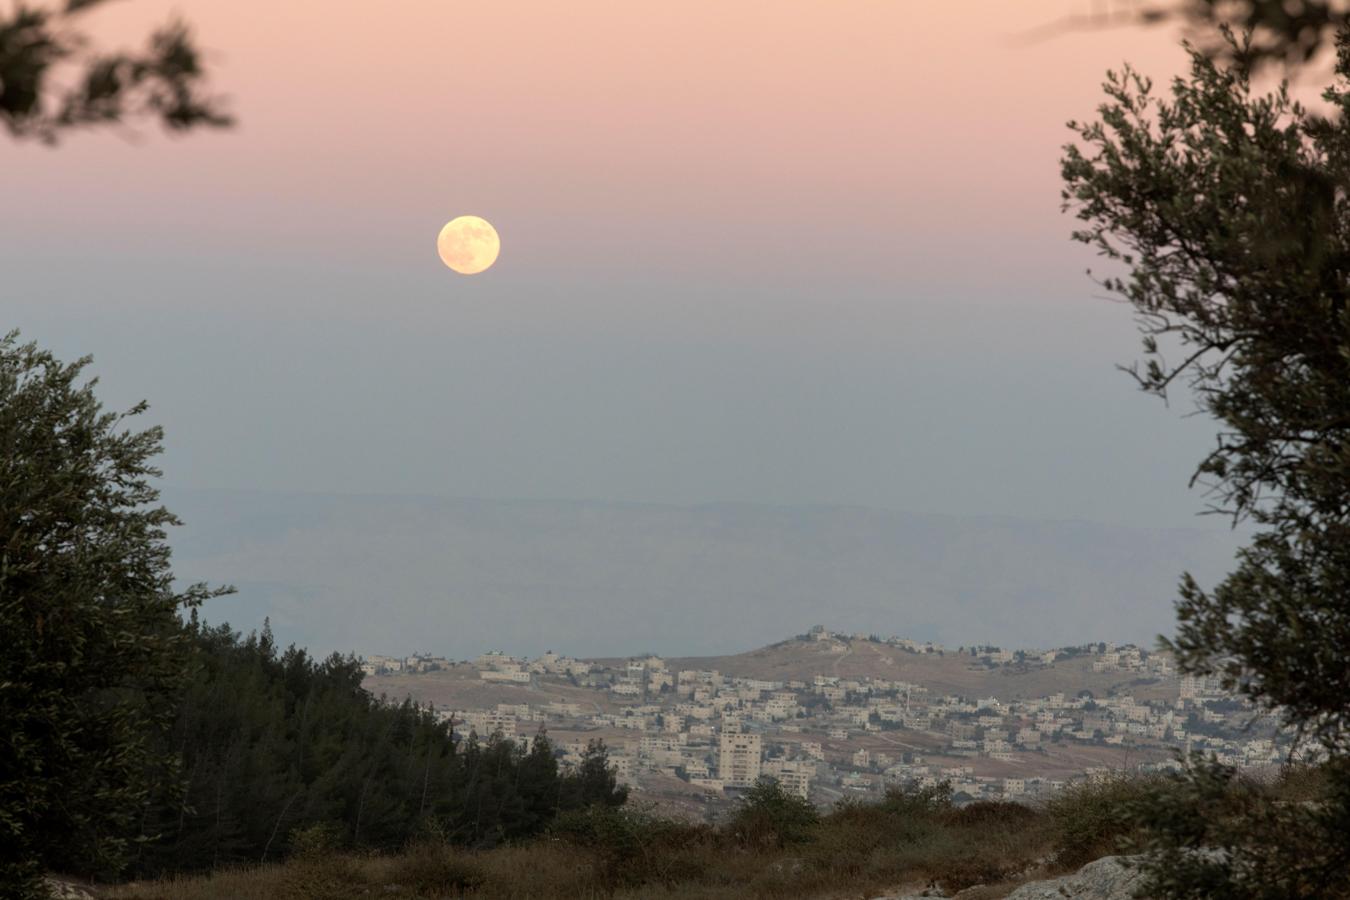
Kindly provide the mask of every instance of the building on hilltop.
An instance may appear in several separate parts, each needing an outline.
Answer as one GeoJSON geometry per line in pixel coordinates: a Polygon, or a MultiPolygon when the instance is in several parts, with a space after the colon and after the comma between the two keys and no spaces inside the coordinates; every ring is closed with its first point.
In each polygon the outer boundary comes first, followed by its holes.
{"type": "Polygon", "coordinates": [[[502,668],[498,669],[479,669],[479,678],[486,681],[504,682],[527,684],[531,682],[531,673],[527,670],[516,668],[502,668]]]}
{"type": "Polygon", "coordinates": [[[409,672],[422,673],[450,668],[450,663],[445,657],[416,653],[404,660],[404,669],[409,672]]]}
{"type": "Polygon", "coordinates": [[[362,658],[360,665],[363,674],[368,675],[386,674],[403,672],[404,666],[403,659],[381,655],[371,655],[362,658]]]}

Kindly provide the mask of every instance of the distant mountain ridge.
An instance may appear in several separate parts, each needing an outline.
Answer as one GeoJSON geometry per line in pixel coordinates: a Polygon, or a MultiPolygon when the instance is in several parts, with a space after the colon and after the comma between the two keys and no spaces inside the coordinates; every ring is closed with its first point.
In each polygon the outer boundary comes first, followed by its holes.
{"type": "Polygon", "coordinates": [[[855,507],[716,504],[685,506],[567,501],[503,501],[404,496],[167,490],[164,501],[188,523],[171,535],[178,578],[235,583],[241,593],[212,603],[204,615],[248,630],[270,616],[277,637],[315,650],[404,653],[420,650],[464,658],[489,645],[530,655],[550,648],[577,656],[610,656],[620,648],[683,656],[724,654],[823,621],[840,630],[894,634],[952,644],[990,643],[1012,646],[1058,646],[1100,640],[1148,642],[1171,627],[1176,578],[1186,569],[1208,582],[1227,570],[1237,541],[1227,530],[1147,529],[1091,523],[917,514],[855,507]]]}

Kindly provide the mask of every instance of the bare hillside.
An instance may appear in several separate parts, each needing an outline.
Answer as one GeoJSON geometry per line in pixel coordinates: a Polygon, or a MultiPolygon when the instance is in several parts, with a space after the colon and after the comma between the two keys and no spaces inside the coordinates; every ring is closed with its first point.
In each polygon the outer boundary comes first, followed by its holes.
{"type": "Polygon", "coordinates": [[[932,693],[980,697],[994,696],[1001,700],[1041,697],[1058,692],[1073,694],[1086,689],[1097,695],[1128,691],[1141,700],[1175,692],[1175,683],[1167,688],[1154,680],[1123,672],[1094,672],[1088,659],[1061,659],[1049,668],[1040,665],[987,667],[967,654],[914,653],[871,640],[834,639],[825,641],[789,641],[731,656],[678,658],[668,662],[674,669],[716,669],[724,674],[778,681],[811,680],[817,673],[848,678],[867,677],[909,682],[927,687],[932,693]]]}

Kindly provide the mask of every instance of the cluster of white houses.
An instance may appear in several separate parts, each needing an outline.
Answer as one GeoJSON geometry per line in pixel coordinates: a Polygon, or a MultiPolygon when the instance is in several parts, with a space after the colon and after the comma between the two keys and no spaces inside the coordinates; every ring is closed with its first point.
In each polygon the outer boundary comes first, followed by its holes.
{"type": "Polygon", "coordinates": [[[363,672],[368,675],[397,674],[408,673],[412,674],[432,671],[450,667],[450,663],[445,657],[416,654],[406,657],[395,657],[379,655],[362,656],[360,667],[363,672]]]}
{"type": "MultiPolygon", "coordinates": [[[[1050,651],[1005,651],[994,648],[961,648],[960,652],[991,666],[1029,663],[1048,667],[1065,656],[1090,656],[1093,671],[1132,671],[1177,685],[1174,699],[1143,702],[1127,695],[1103,697],[1054,695],[1017,701],[932,695],[925,686],[898,681],[817,675],[808,681],[773,681],[725,675],[715,670],[671,670],[660,657],[646,656],[607,667],[550,653],[531,661],[488,652],[473,662],[482,680],[523,684],[556,680],[609,693],[607,704],[554,701],[540,704],[502,704],[490,709],[444,710],[437,714],[454,717],[457,732],[525,739],[544,726],[568,732],[604,730],[633,736],[610,741],[610,759],[623,779],[640,786],[643,773],[665,773],[713,794],[744,788],[769,775],[798,796],[827,800],[846,792],[874,792],[894,783],[950,783],[959,798],[1017,797],[1052,791],[1064,782],[1035,777],[1038,757],[1060,744],[1184,747],[1215,753],[1224,762],[1247,766],[1278,762],[1282,750],[1273,729],[1242,732],[1253,711],[1222,691],[1212,679],[1175,676],[1166,657],[1134,646],[1099,645],[1050,651]],[[979,778],[962,758],[1021,763],[1025,775],[979,778]]],[[[959,652],[893,637],[885,643],[913,653],[959,652]]],[[[430,657],[410,657],[399,669],[374,656],[366,661],[388,671],[410,671],[430,657]]],[[[563,741],[564,762],[580,760],[586,740],[563,741]]],[[[879,640],[868,636],[841,637],[813,628],[811,640],[879,640]]],[[[1096,777],[1102,770],[1085,768],[1079,777],[1096,777]]]]}

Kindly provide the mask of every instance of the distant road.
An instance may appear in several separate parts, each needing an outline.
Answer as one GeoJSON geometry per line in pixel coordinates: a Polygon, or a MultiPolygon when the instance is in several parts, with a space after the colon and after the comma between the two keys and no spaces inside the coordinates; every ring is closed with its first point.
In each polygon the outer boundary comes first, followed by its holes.
{"type": "Polygon", "coordinates": [[[931,748],[925,748],[898,740],[888,735],[884,732],[880,732],[876,736],[889,743],[904,747],[908,749],[926,752],[931,752],[931,748]]]}
{"type": "Polygon", "coordinates": [[[851,641],[850,641],[845,652],[837,657],[833,662],[832,668],[834,675],[838,677],[840,675],[839,666],[845,659],[853,654],[853,646],[851,641]]]}

